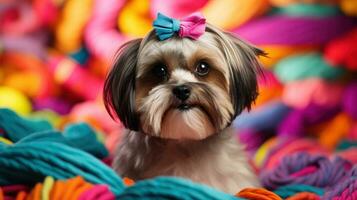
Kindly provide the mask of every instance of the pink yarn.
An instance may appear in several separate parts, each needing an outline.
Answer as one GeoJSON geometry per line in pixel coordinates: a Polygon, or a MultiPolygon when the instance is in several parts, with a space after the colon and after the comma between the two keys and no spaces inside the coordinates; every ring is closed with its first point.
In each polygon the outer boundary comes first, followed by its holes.
{"type": "Polygon", "coordinates": [[[282,101],[286,104],[293,107],[298,108],[303,108],[307,107],[311,103],[318,105],[325,106],[335,106],[339,104],[341,100],[342,94],[344,89],[342,84],[332,82],[328,82],[324,80],[320,79],[308,79],[304,80],[291,82],[286,84],[282,96],[282,101]]]}
{"type": "Polygon", "coordinates": [[[84,35],[86,45],[91,53],[103,59],[112,60],[114,55],[117,50],[122,44],[128,40],[128,38],[122,35],[117,29],[117,17],[120,10],[124,5],[126,1],[124,0],[95,0],[93,7],[92,16],[87,25],[84,35]]]}
{"type": "Polygon", "coordinates": [[[151,0],[150,5],[150,9],[151,17],[154,19],[159,11],[165,15],[175,18],[181,18],[190,14],[202,8],[208,1],[209,0],[183,0],[177,1],[157,0],[151,0]]]}

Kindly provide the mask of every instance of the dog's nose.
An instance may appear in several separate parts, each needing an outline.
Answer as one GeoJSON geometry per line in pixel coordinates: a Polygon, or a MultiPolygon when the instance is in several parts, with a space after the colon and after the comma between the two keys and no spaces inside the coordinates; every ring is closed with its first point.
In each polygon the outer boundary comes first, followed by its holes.
{"type": "Polygon", "coordinates": [[[190,96],[190,88],[188,86],[184,85],[181,85],[174,87],[172,91],[173,93],[179,100],[184,101],[190,96]]]}

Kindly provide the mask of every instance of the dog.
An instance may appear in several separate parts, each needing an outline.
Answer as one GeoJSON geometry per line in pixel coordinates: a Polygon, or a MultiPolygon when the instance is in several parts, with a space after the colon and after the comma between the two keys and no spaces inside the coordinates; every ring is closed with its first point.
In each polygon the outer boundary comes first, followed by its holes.
{"type": "MultiPolygon", "coordinates": [[[[230,124],[245,108],[249,110],[258,94],[257,77],[262,71],[257,56],[266,55],[263,51],[231,34],[205,22],[204,18],[196,14],[194,22],[189,22],[195,28],[204,21],[203,27],[197,37],[195,30],[185,30],[188,34],[177,34],[178,29],[158,35],[161,30],[162,26],[158,25],[143,38],[130,41],[123,45],[117,53],[114,64],[104,84],[104,102],[108,111],[113,118],[118,117],[127,129],[116,151],[113,167],[120,175],[137,180],[145,179],[157,176],[175,176],[182,177],[217,188],[223,191],[233,194],[246,187],[259,187],[260,183],[255,173],[248,162],[243,147],[234,136],[234,131],[230,124]]],[[[174,24],[178,22],[161,14],[174,24]]]]}

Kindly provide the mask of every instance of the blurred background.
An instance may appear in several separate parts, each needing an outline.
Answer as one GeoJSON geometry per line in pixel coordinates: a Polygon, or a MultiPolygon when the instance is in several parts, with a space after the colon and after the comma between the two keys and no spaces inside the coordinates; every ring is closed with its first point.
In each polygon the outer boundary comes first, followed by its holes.
{"type": "MultiPolygon", "coordinates": [[[[120,45],[131,39],[144,36],[152,28],[151,24],[159,11],[169,16],[177,18],[183,17],[195,11],[201,11],[209,22],[221,28],[231,32],[263,49],[268,53],[268,57],[260,58],[264,66],[265,78],[259,79],[260,95],[251,113],[245,112],[232,123],[237,129],[237,135],[246,145],[251,158],[258,167],[274,166],[274,159],[269,159],[279,148],[280,154],[303,150],[311,152],[328,153],[347,149],[356,145],[357,135],[357,67],[357,0],[182,0],[178,1],[150,0],[0,0],[0,107],[10,108],[30,120],[46,119],[59,129],[70,123],[84,121],[94,126],[99,137],[111,152],[119,140],[123,127],[109,117],[102,103],[102,86],[115,52],[120,45]]],[[[342,151],[341,155],[357,162],[357,156],[348,151],[342,151]]]]}

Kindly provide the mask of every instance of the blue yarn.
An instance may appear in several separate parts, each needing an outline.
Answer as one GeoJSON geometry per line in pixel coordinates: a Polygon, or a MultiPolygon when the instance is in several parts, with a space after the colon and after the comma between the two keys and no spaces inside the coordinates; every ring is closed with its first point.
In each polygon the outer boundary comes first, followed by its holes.
{"type": "Polygon", "coordinates": [[[165,199],[169,200],[173,199],[202,200],[242,200],[242,199],[214,189],[210,187],[203,185],[194,183],[188,180],[180,178],[166,177],[156,177],[158,178],[144,180],[138,182],[134,185],[126,189],[123,193],[118,196],[118,199],[125,200],[134,200],[138,199],[145,200],[150,200],[165,199]]]}
{"type": "Polygon", "coordinates": [[[270,130],[274,129],[289,112],[291,109],[280,101],[275,101],[277,102],[272,102],[267,104],[262,107],[250,112],[245,112],[238,116],[234,122],[233,121],[233,126],[236,128],[241,130],[246,129],[250,129],[258,131],[266,130],[270,130]]]}
{"type": "Polygon", "coordinates": [[[308,185],[300,184],[292,184],[288,185],[280,187],[273,192],[284,199],[294,195],[297,193],[302,192],[311,192],[321,196],[324,194],[324,190],[323,189],[308,185]]]}
{"type": "Polygon", "coordinates": [[[37,132],[39,132],[49,130],[53,130],[53,128],[51,124],[47,121],[42,120],[34,121],[29,120],[19,117],[16,113],[11,110],[7,109],[0,109],[0,129],[2,129],[5,131],[6,135],[12,142],[16,142],[30,134],[37,132]]]}
{"type": "Polygon", "coordinates": [[[40,140],[38,141],[26,139],[14,145],[2,146],[0,149],[0,185],[4,185],[24,183],[31,184],[42,181],[47,176],[51,176],[57,179],[67,179],[77,176],[81,176],[89,182],[96,184],[104,184],[108,185],[113,193],[117,195],[124,189],[124,185],[121,179],[113,170],[91,155],[85,152],[58,142],[40,140]]]}
{"type": "Polygon", "coordinates": [[[87,61],[89,57],[89,53],[87,49],[85,47],[81,47],[78,51],[71,53],[69,56],[75,60],[81,65],[79,66],[83,66],[87,61]]]}

